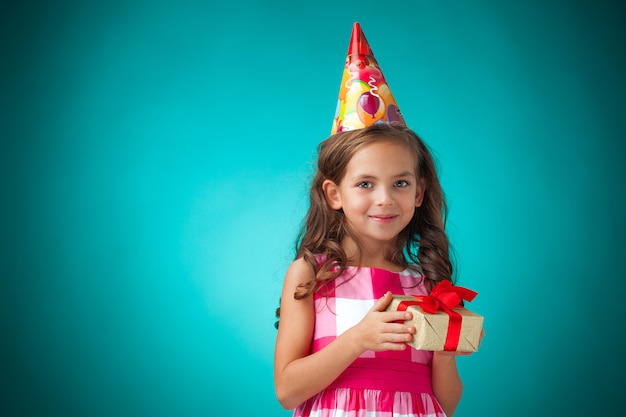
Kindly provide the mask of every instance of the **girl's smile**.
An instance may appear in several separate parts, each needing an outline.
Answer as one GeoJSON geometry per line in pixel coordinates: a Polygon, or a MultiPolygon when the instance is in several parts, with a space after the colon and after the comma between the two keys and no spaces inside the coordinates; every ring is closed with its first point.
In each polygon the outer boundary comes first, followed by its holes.
{"type": "Polygon", "coordinates": [[[370,215],[370,218],[375,221],[382,223],[390,223],[399,217],[396,215],[370,215]]]}

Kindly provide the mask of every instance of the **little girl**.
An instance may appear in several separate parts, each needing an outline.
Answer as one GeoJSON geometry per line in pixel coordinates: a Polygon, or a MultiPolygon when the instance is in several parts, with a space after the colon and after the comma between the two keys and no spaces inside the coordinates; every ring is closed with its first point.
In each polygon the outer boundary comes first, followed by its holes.
{"type": "Polygon", "coordinates": [[[310,190],[310,206],[298,241],[296,258],[287,271],[281,296],[280,319],[275,349],[274,379],[277,398],[285,409],[295,409],[294,416],[344,416],[349,417],[382,416],[420,416],[437,417],[453,415],[462,394],[462,384],[457,369],[455,352],[418,351],[405,344],[415,335],[415,328],[401,323],[412,317],[410,312],[385,311],[394,294],[427,295],[434,285],[443,280],[451,280],[453,267],[449,255],[449,242],[444,230],[447,207],[432,158],[426,146],[414,132],[403,125],[377,124],[361,129],[336,133],[319,145],[318,168],[310,190]]]}

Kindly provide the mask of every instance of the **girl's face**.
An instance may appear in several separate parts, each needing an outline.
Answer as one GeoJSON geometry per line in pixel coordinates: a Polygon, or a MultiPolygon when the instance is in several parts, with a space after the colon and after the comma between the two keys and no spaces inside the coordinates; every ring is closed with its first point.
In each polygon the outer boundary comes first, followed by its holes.
{"type": "Polygon", "coordinates": [[[407,225],[413,217],[416,208],[422,204],[424,188],[415,171],[416,162],[412,153],[404,145],[389,141],[378,141],[364,146],[355,153],[347,165],[345,174],[339,185],[328,179],[323,184],[324,192],[331,207],[336,210],[343,209],[347,225],[363,244],[379,247],[394,239],[407,225]]]}

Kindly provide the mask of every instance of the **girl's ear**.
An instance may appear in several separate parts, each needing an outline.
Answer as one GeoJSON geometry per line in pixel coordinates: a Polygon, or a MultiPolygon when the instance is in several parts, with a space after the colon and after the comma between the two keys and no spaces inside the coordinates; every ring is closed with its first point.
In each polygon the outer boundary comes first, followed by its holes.
{"type": "Polygon", "coordinates": [[[337,184],[331,180],[325,180],[322,185],[322,189],[329,205],[332,209],[337,210],[342,209],[341,198],[339,188],[337,184]]]}
{"type": "Polygon", "coordinates": [[[415,207],[421,207],[421,206],[423,202],[426,186],[424,178],[420,178],[416,193],[415,207]]]}

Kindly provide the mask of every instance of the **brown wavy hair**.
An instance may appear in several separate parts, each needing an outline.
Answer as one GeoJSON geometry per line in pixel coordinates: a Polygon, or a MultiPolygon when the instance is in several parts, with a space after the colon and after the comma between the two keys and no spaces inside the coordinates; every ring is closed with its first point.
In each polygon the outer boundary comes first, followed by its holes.
{"type": "Polygon", "coordinates": [[[343,210],[334,210],[328,204],[322,188],[323,182],[328,179],[338,184],[343,180],[348,163],[354,154],[364,146],[379,141],[390,141],[402,144],[413,153],[416,164],[416,175],[425,188],[423,203],[416,210],[412,219],[399,235],[393,247],[386,255],[387,260],[397,265],[407,267],[411,264],[419,265],[430,287],[443,280],[453,281],[453,265],[451,259],[451,248],[445,229],[448,209],[438,177],[435,162],[427,146],[417,134],[407,127],[395,124],[377,124],[361,129],[337,133],[322,141],[318,147],[317,170],[312,181],[309,194],[310,204],[296,241],[296,259],[303,257],[312,267],[315,272],[315,280],[299,285],[294,295],[294,299],[303,299],[320,289],[343,273],[349,261],[341,243],[346,235],[359,242],[346,226],[343,210]],[[315,255],[324,255],[325,261],[320,265],[315,255]]]}

